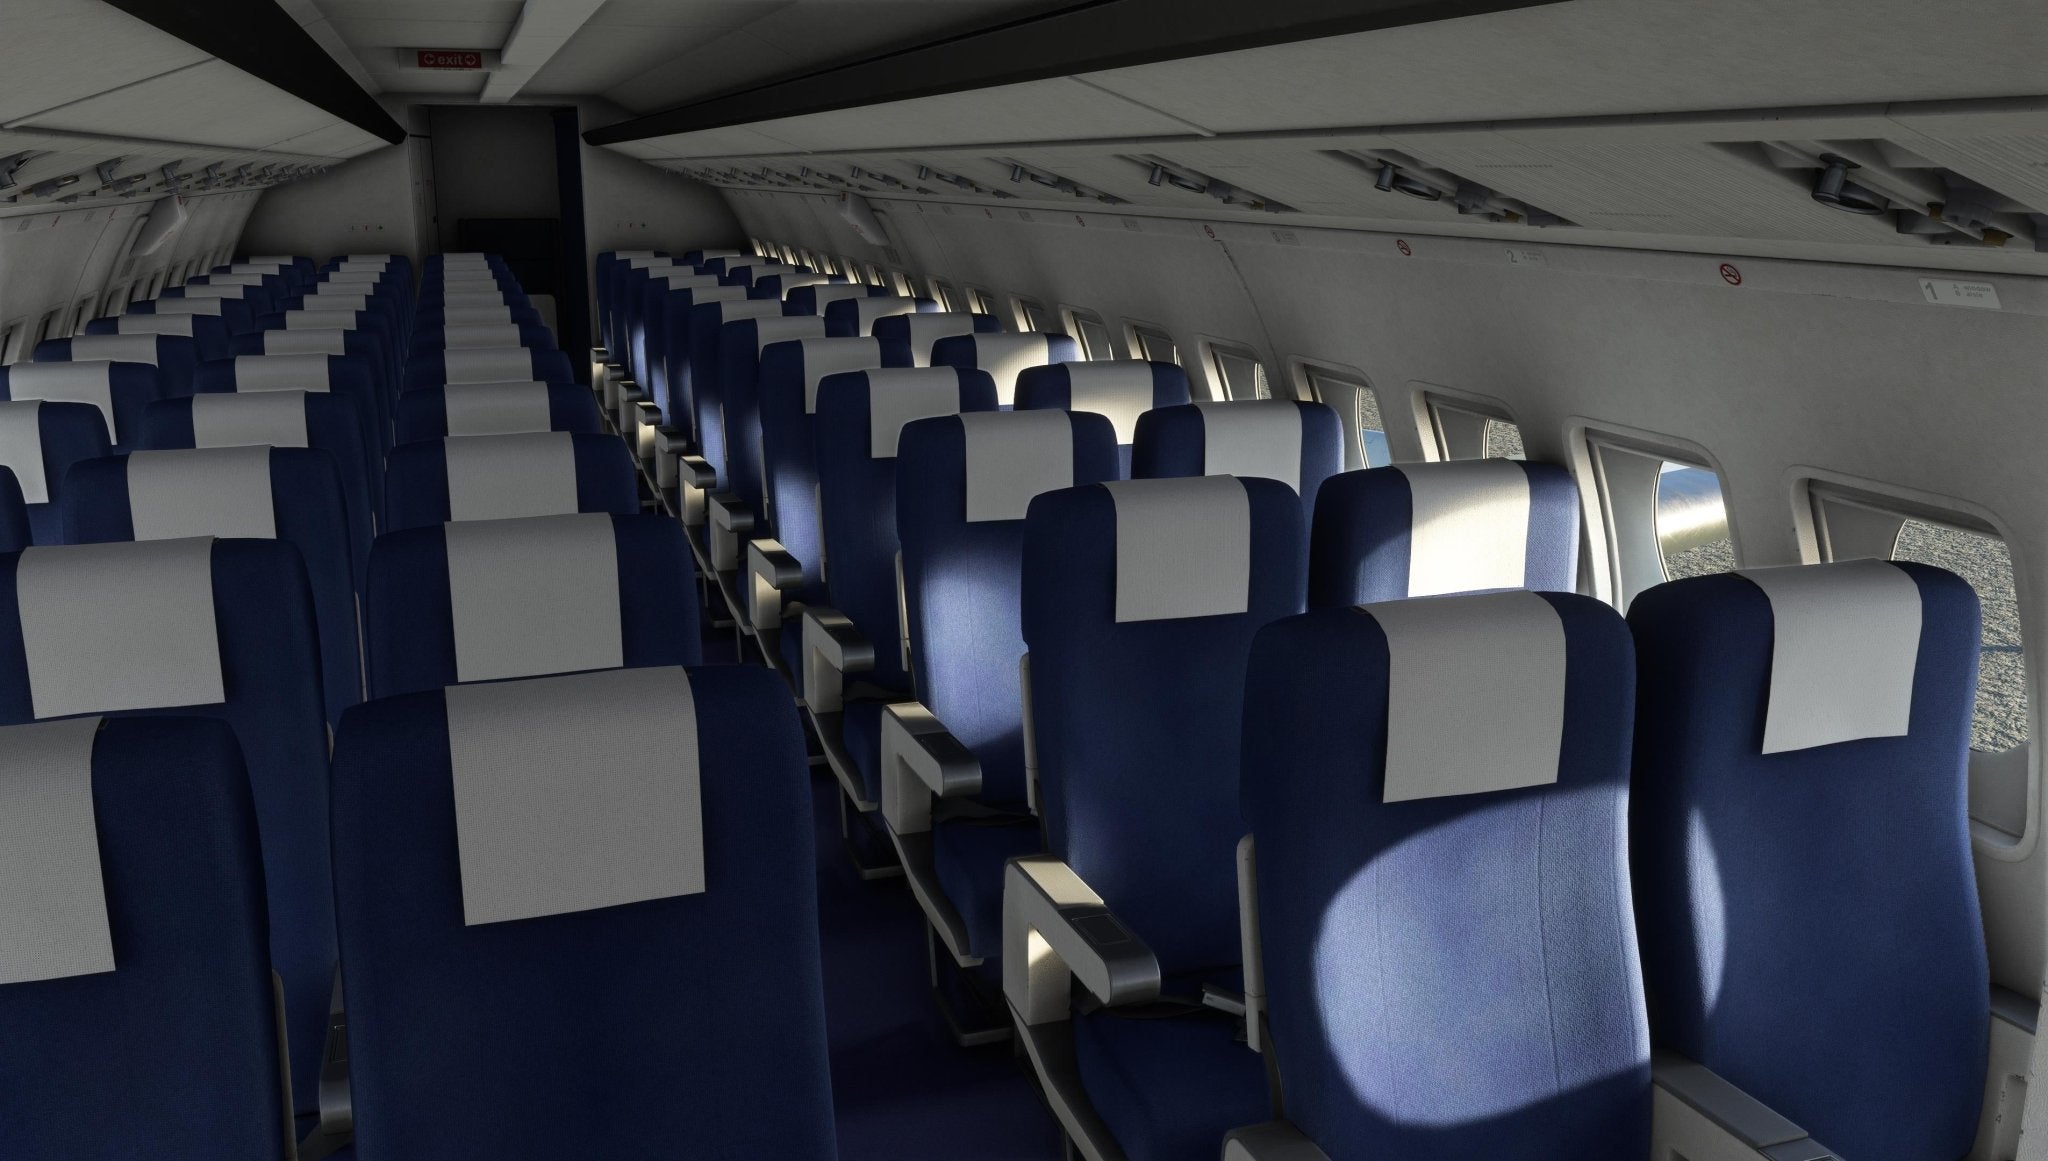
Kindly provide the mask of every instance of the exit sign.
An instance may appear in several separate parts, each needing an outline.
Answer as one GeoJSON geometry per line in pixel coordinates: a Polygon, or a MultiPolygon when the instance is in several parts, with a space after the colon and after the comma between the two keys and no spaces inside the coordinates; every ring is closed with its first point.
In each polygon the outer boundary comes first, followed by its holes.
{"type": "Polygon", "coordinates": [[[417,67],[423,69],[446,70],[481,70],[484,66],[482,52],[474,50],[434,50],[422,49],[417,51],[417,67]]]}

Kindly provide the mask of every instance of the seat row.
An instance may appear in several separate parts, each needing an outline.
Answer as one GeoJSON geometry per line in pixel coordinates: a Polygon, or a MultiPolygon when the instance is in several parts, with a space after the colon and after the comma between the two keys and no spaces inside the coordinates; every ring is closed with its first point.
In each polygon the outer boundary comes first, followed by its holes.
{"type": "MultiPolygon", "coordinates": [[[[1261,1157],[1314,1139],[1339,1156],[1442,1150],[1551,1157],[1647,1147],[1651,1031],[1673,1056],[1658,1097],[1790,1143],[1820,1137],[1851,1155],[1955,1156],[1969,1149],[1983,1086],[1988,989],[1963,805],[1977,615],[1969,587],[1941,571],[1878,563],[1772,570],[1670,585],[1636,602],[1633,637],[1610,610],[1572,596],[1579,555],[1577,489],[1561,466],[1485,460],[1345,472],[1339,418],[1320,403],[1190,403],[1186,377],[1166,363],[1081,363],[1065,337],[964,332],[912,349],[899,327],[936,316],[896,303],[861,336],[822,333],[813,299],[884,301],[815,274],[702,253],[601,260],[609,342],[628,351],[606,390],[673,423],[679,385],[695,433],[673,433],[680,506],[734,619],[789,680],[854,811],[884,821],[870,872],[903,871],[968,995],[1000,992],[1007,1010],[976,1028],[971,1002],[948,1013],[963,1044],[1018,1031],[1069,1135],[1089,1158],[1213,1156],[1226,1130],[1262,1118],[1284,1092],[1298,1122],[1243,1134],[1231,1148],[1261,1157]],[[697,331],[686,378],[662,369],[661,311],[681,302],[697,331]],[[1928,986],[1901,980],[1889,952],[1908,930],[1935,931],[1928,986]],[[1287,850],[1279,885],[1238,841],[1247,831],[1287,850]],[[1884,769],[1880,810],[1840,776],[1884,769]],[[1824,830],[1832,873],[1816,885],[1802,867],[1824,830]],[[645,376],[667,374],[667,399],[637,400],[645,376]],[[1827,1074],[1831,1059],[1856,1059],[1854,1081],[1827,1074]],[[1092,995],[1080,1013],[1067,1007],[1069,979],[1092,995]]],[[[1658,1132],[1705,1132],[1668,1110],[1658,1132]]]]}

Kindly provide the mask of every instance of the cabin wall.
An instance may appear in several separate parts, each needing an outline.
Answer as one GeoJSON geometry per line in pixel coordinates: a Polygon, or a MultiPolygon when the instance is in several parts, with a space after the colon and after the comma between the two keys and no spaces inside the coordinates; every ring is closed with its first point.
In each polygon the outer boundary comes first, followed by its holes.
{"type": "Polygon", "coordinates": [[[352,252],[404,254],[417,263],[425,254],[419,199],[426,195],[427,167],[421,163],[421,149],[412,141],[386,146],[341,163],[327,173],[266,190],[239,245],[239,252],[305,255],[318,261],[352,252]]]}
{"type": "MultiPolygon", "coordinates": [[[[1931,305],[1914,270],[1750,258],[1731,259],[1733,285],[1720,256],[1347,231],[1294,229],[1180,219],[877,200],[892,245],[864,244],[821,195],[733,192],[727,194],[751,235],[995,290],[1099,311],[1118,332],[1124,320],[1157,324],[1173,334],[1199,394],[1208,389],[1198,347],[1204,337],[1256,347],[1278,379],[1300,358],[1354,370],[1373,385],[1396,458],[1425,459],[1425,388],[1495,400],[1519,423],[1529,455],[1582,466],[1584,428],[1657,438],[1700,451],[1721,474],[1738,559],[1746,567],[1816,560],[1804,483],[1814,477],[1856,482],[1994,525],[2012,548],[2032,688],[2040,692],[2048,646],[2048,612],[2040,596],[2048,568],[2048,461],[2039,448],[2048,424],[2048,278],[1992,275],[2002,310],[1931,305]]],[[[1995,980],[2028,996],[2038,993],[2042,969],[2039,759],[2035,758],[2031,833],[2017,846],[1979,840],[1979,869],[1995,980]]],[[[2042,738],[2042,696],[2030,697],[2029,736],[2042,738]]]]}

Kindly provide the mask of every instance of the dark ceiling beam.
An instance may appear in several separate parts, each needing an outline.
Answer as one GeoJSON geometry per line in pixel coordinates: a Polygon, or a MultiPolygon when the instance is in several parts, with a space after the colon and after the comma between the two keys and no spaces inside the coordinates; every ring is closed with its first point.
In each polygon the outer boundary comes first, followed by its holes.
{"type": "Polygon", "coordinates": [[[227,63],[393,144],[405,140],[404,129],[274,0],[104,0],[112,6],[146,22],[227,63]]]}
{"type": "Polygon", "coordinates": [[[1094,0],[1082,4],[741,89],[586,132],[586,142],[604,145],[809,114],[1277,44],[1547,5],[1562,0],[1094,0]]]}

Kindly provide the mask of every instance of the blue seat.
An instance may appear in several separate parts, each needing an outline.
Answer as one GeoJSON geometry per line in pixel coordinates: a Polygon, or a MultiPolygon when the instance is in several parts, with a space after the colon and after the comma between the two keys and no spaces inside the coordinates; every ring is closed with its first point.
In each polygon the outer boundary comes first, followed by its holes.
{"type": "Polygon", "coordinates": [[[1018,374],[1014,407],[1019,410],[1054,409],[1098,413],[1110,419],[1117,437],[1121,478],[1132,477],[1131,446],[1135,440],[1139,417],[1149,410],[1187,404],[1191,397],[1186,371],[1171,362],[1120,361],[1072,362],[1027,368],[1018,374]]]}
{"type": "MultiPolygon", "coordinates": [[[[783,294],[784,314],[825,315],[831,303],[847,299],[854,298],[891,296],[891,292],[886,288],[841,281],[795,286],[783,294]]],[[[854,337],[869,337],[865,334],[854,337]]]]}
{"type": "Polygon", "coordinates": [[[158,369],[164,396],[191,395],[197,356],[197,343],[189,337],[165,334],[87,335],[70,338],[46,340],[36,345],[33,355],[34,362],[117,362],[146,363],[158,369]]]}
{"type": "Polygon", "coordinates": [[[540,432],[417,441],[393,446],[386,459],[384,532],[454,521],[599,512],[630,516],[640,512],[637,467],[623,442],[611,436],[555,432],[540,432]]]}
{"type": "Polygon", "coordinates": [[[988,372],[997,384],[1000,401],[1006,408],[1013,403],[1018,376],[1027,368],[1082,360],[1082,354],[1076,340],[1064,334],[1045,332],[1004,333],[978,332],[937,339],[931,347],[931,365],[981,369],[988,372]]]}
{"type": "Polygon", "coordinates": [[[833,1158],[836,1148],[826,1036],[810,786],[799,726],[782,683],[760,668],[615,670],[446,689],[371,702],[350,713],[336,742],[334,808],[337,903],[345,957],[356,1161],[625,1157],[667,1153],[704,1158],[833,1158]],[[512,835],[499,821],[570,788],[577,810],[539,809],[512,835]],[[635,773],[658,760],[661,780],[635,773]]]}
{"type": "Polygon", "coordinates": [[[662,254],[642,253],[613,262],[600,276],[608,281],[599,290],[609,302],[608,328],[604,332],[607,348],[615,361],[632,367],[635,344],[635,326],[641,321],[638,313],[641,308],[643,291],[649,278],[656,275],[682,274],[695,276],[696,272],[692,266],[662,254]]]}
{"type": "Polygon", "coordinates": [[[185,286],[236,287],[247,288],[265,304],[259,311],[287,295],[293,287],[292,283],[275,270],[266,272],[252,271],[235,272],[217,268],[205,274],[193,276],[186,281],[185,286]]]}
{"type": "Polygon", "coordinates": [[[0,552],[17,552],[35,543],[21,486],[12,469],[0,463],[0,552]]]}
{"type": "Polygon", "coordinates": [[[364,447],[374,453],[390,446],[387,396],[377,388],[377,369],[359,356],[308,354],[245,356],[203,364],[194,378],[198,391],[242,394],[283,391],[325,392],[346,401],[356,414],[364,447]]]}
{"type": "Polygon", "coordinates": [[[873,328],[878,319],[922,313],[940,313],[940,306],[930,298],[886,294],[848,296],[827,304],[821,313],[825,323],[825,333],[831,337],[871,337],[874,333],[873,328]]]}
{"type": "Polygon", "coordinates": [[[726,285],[744,286],[750,289],[764,279],[785,274],[811,273],[807,269],[778,261],[754,259],[737,264],[727,264],[719,276],[726,285]]]}
{"type": "Polygon", "coordinates": [[[465,383],[537,381],[555,383],[574,383],[573,369],[566,353],[555,349],[536,349],[509,347],[414,352],[408,362],[403,390],[465,383]]]}
{"type": "Polygon", "coordinates": [[[11,943],[37,947],[42,963],[14,962],[0,996],[0,1155],[103,1161],[147,1157],[199,1157],[259,1161],[279,1157],[287,1136],[269,951],[265,944],[264,879],[249,778],[234,734],[225,724],[201,718],[75,720],[0,728],[0,818],[35,824],[38,844],[13,843],[8,872],[60,893],[77,883],[69,903],[86,911],[43,910],[44,932],[18,915],[4,917],[11,943]]]}
{"type": "MultiPolygon", "coordinates": [[[[819,383],[827,376],[856,369],[909,366],[907,348],[870,338],[859,339],[808,338],[767,344],[762,350],[758,382],[761,435],[763,505],[757,512],[756,528],[776,539],[800,567],[800,576],[784,585],[783,599],[814,603],[823,599],[817,503],[817,473],[812,431],[819,383]]],[[[771,630],[782,621],[779,611],[757,610],[756,629],[771,630]]]]}
{"type": "MultiPolygon", "coordinates": [[[[405,351],[400,344],[401,326],[385,309],[356,297],[310,297],[297,301],[296,308],[258,318],[259,333],[277,331],[348,332],[352,337],[345,340],[342,351],[322,350],[317,353],[381,354],[387,383],[394,387],[402,382],[405,351]],[[376,351],[364,352],[349,349],[351,345],[361,345],[365,337],[376,351]]],[[[262,339],[253,341],[250,336],[236,336],[234,354],[292,353],[293,340],[262,339]]]]}
{"type": "Polygon", "coordinates": [[[255,318],[276,308],[278,303],[260,288],[227,286],[215,287],[198,284],[164,289],[156,302],[185,300],[194,302],[211,301],[220,303],[218,313],[228,320],[231,333],[241,333],[255,328],[255,318]]]}
{"type": "Polygon", "coordinates": [[[395,361],[383,338],[373,331],[357,331],[338,328],[324,329],[288,325],[284,327],[262,329],[248,334],[235,336],[229,346],[234,356],[292,355],[307,354],[358,357],[371,371],[373,385],[381,398],[387,398],[395,392],[398,381],[395,361]]]}
{"type": "Polygon", "coordinates": [[[693,421],[688,394],[689,370],[687,348],[688,310],[696,304],[715,301],[739,301],[746,296],[743,288],[722,287],[715,276],[695,273],[690,267],[680,267],[650,274],[639,287],[640,298],[630,322],[626,363],[633,378],[648,392],[648,397],[661,410],[666,423],[687,428],[693,421]]]}
{"type": "Polygon", "coordinates": [[[394,292],[371,293],[373,288],[363,285],[354,289],[348,286],[333,290],[324,290],[283,301],[279,313],[260,317],[255,321],[258,329],[270,328],[282,316],[283,327],[305,326],[314,329],[331,329],[337,324],[330,318],[300,320],[292,317],[301,314],[328,316],[338,315],[356,320],[355,325],[360,329],[363,316],[380,320],[373,328],[383,337],[388,337],[394,354],[403,354],[403,342],[411,328],[411,314],[403,299],[394,292]]]}
{"type": "Polygon", "coordinates": [[[688,309],[687,335],[689,374],[687,395],[693,414],[692,423],[699,453],[716,473],[721,484],[731,480],[728,462],[729,447],[723,386],[720,375],[721,338],[725,324],[743,319],[781,317],[780,303],[764,300],[698,302],[688,309]]]}
{"type": "Polygon", "coordinates": [[[1961,1157],[1972,1148],[1986,1079],[1989,981],[1967,817],[1969,747],[1979,641],[1977,597],[1954,574],[1917,564],[1860,561],[1699,577],[1658,586],[1639,595],[1628,612],[1640,668],[1631,847],[1652,1026],[1661,1044],[1715,1071],[1846,1157],[1909,1161],[1961,1157]]]}
{"type": "Polygon", "coordinates": [[[823,321],[813,316],[788,316],[776,315],[730,321],[722,326],[719,338],[718,375],[726,439],[726,462],[720,476],[721,482],[755,513],[762,511],[763,483],[761,412],[758,380],[762,353],[772,344],[825,337],[823,321]]]}
{"type": "Polygon", "coordinates": [[[617,328],[620,290],[616,281],[620,268],[634,259],[674,262],[665,252],[653,250],[600,251],[593,262],[593,280],[598,322],[598,342],[607,348],[616,361],[622,361],[623,349],[621,335],[617,328]]]}
{"type": "Polygon", "coordinates": [[[1267,1034],[1290,1126],[1331,1157],[1483,1157],[1514,1161],[1641,1158],[1650,1155],[1650,1045],[1631,909],[1627,835],[1634,671],[1628,628],[1609,606],[1574,594],[1507,592],[1320,610],[1269,625],[1256,639],[1245,681],[1243,811],[1251,835],[1257,941],[1261,951],[1267,1034]]]}
{"type": "Polygon", "coordinates": [[[690,552],[678,521],[653,514],[625,516],[594,514],[467,522],[406,529],[378,538],[364,599],[365,641],[371,697],[438,689],[444,685],[601,668],[694,665],[702,661],[697,602],[690,552]]]}
{"type": "Polygon", "coordinates": [[[1311,535],[1309,605],[1323,608],[1490,589],[1523,588],[1541,591],[1573,591],[1578,570],[1579,492],[1569,472],[1560,465],[1500,459],[1409,464],[1338,474],[1320,487],[1311,535]]]}
{"type": "Polygon", "coordinates": [[[315,615],[298,550],[276,540],[188,539],[31,548],[0,561],[0,724],[82,715],[181,714],[221,718],[233,726],[247,765],[261,840],[269,917],[270,965],[282,977],[296,1110],[314,1111],[335,963],[328,843],[327,738],[315,615]]]}
{"type": "Polygon", "coordinates": [[[1137,417],[1131,463],[1133,478],[1163,478],[1208,475],[1256,476],[1281,480],[1297,492],[1304,506],[1304,525],[1310,526],[1319,487],[1345,468],[1343,422],[1334,409],[1322,403],[1288,400],[1205,402],[1153,409],[1137,417]]]}
{"type": "Polygon", "coordinates": [[[462,306],[452,307],[423,304],[414,315],[415,329],[507,324],[530,325],[544,325],[543,316],[533,307],[504,305],[462,306]]]}
{"type": "Polygon", "coordinates": [[[148,364],[117,362],[70,362],[0,366],[0,399],[18,401],[34,400],[87,403],[97,408],[105,422],[111,445],[115,451],[126,450],[138,436],[144,407],[163,396],[158,369],[148,364]]]}
{"type": "Polygon", "coordinates": [[[842,372],[825,377],[818,387],[814,431],[820,498],[820,520],[831,616],[821,619],[821,609],[806,609],[800,632],[808,635],[840,618],[873,648],[873,665],[855,674],[812,672],[805,675],[806,697],[830,763],[849,798],[863,811],[872,811],[879,802],[879,703],[907,698],[912,688],[901,650],[896,577],[896,510],[898,437],[904,425],[922,418],[996,409],[993,386],[986,374],[949,368],[901,369],[842,372]],[[843,745],[835,722],[848,675],[873,691],[845,705],[843,745]]]}
{"type": "Polygon", "coordinates": [[[244,394],[211,394],[159,401],[145,408],[141,447],[160,450],[268,445],[283,448],[312,448],[326,453],[336,468],[347,509],[351,559],[356,562],[358,583],[368,556],[376,513],[380,510],[382,471],[373,471],[356,408],[345,398],[325,392],[281,391],[244,394]]]}
{"type": "Polygon", "coordinates": [[[193,340],[196,359],[201,361],[227,357],[229,334],[225,321],[218,316],[194,314],[124,314],[91,319],[85,326],[86,335],[160,334],[187,337],[193,340]]]}
{"type": "Polygon", "coordinates": [[[257,315],[245,301],[215,298],[188,298],[167,297],[131,302],[125,309],[125,314],[172,316],[188,315],[216,317],[229,335],[255,329],[257,315]]]}
{"type": "Polygon", "coordinates": [[[785,301],[796,289],[834,284],[841,279],[812,270],[802,270],[797,272],[772,275],[756,280],[750,289],[750,297],[785,301]]]}
{"type": "Polygon", "coordinates": [[[440,351],[460,349],[523,347],[540,350],[555,350],[557,345],[554,336],[543,324],[504,323],[432,327],[416,327],[411,338],[411,350],[414,356],[428,355],[440,351]]]}
{"type": "MultiPolygon", "coordinates": [[[[1259,627],[1303,609],[1305,550],[1300,499],[1275,480],[1206,476],[1110,483],[1047,493],[1032,501],[1025,526],[1021,609],[1041,813],[1051,854],[1012,862],[1005,878],[1004,990],[1061,1119],[1103,1148],[1148,1161],[1213,1158],[1224,1132],[1268,1115],[1263,1067],[1237,1038],[1234,1021],[1199,1004],[1204,986],[1235,990],[1240,960],[1233,853],[1244,828],[1238,810],[1240,734],[1247,657],[1259,627]],[[1061,917],[1057,907],[1089,900],[1109,909],[1108,922],[1129,934],[1118,947],[1149,949],[1142,972],[1084,973],[1106,988],[1103,1011],[1069,1013],[1065,982],[1043,995],[1056,973],[1027,963],[1024,940],[1061,917]],[[1131,1020],[1117,1009],[1156,1014],[1161,995],[1168,997],[1166,1020],[1131,1020]]],[[[1076,942],[1054,931],[1045,937],[1070,953],[1076,942]]]]}
{"type": "Polygon", "coordinates": [[[934,346],[940,339],[977,334],[999,334],[1003,332],[1001,321],[994,316],[967,312],[919,313],[883,316],[874,320],[870,330],[874,337],[906,344],[911,351],[914,366],[931,366],[934,346]]]}
{"type": "Polygon", "coordinates": [[[68,472],[72,464],[110,454],[106,422],[101,410],[88,402],[27,400],[0,403],[0,466],[9,469],[21,497],[33,544],[63,544],[62,502],[68,472]]]}
{"type": "Polygon", "coordinates": [[[916,699],[979,765],[978,787],[971,796],[932,797],[920,783],[883,794],[884,813],[901,851],[906,874],[928,878],[916,897],[956,958],[985,959],[1000,954],[1002,870],[1009,857],[1042,849],[1038,826],[1028,807],[1022,726],[1019,660],[1025,652],[1019,621],[1024,516],[1032,498],[1041,492],[1117,479],[1114,434],[1107,419],[1090,414],[994,412],[919,420],[904,427],[899,446],[896,498],[906,636],[916,699]],[[928,841],[928,856],[914,849],[928,841]]]}
{"type": "Polygon", "coordinates": [[[206,537],[233,537],[282,540],[297,549],[305,568],[318,630],[327,713],[331,723],[363,696],[354,582],[361,564],[354,559],[348,503],[332,456],[309,447],[242,447],[138,452],[81,462],[70,472],[64,504],[66,543],[76,544],[206,537]]]}
{"type": "Polygon", "coordinates": [[[455,436],[488,435],[538,431],[551,431],[596,434],[603,430],[592,393],[576,384],[523,383],[471,384],[415,389],[397,398],[395,440],[401,443],[455,436]]]}

